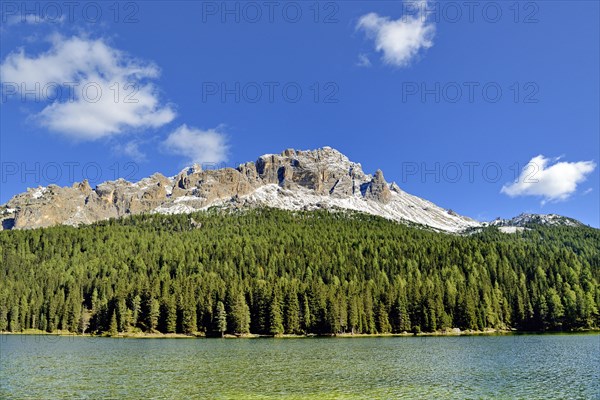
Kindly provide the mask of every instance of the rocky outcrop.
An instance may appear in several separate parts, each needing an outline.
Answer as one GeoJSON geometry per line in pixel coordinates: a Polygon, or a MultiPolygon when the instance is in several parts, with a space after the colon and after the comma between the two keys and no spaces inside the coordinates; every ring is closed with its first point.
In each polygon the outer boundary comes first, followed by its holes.
{"type": "Polygon", "coordinates": [[[377,170],[376,174],[366,188],[365,197],[371,199],[378,201],[385,204],[389,203],[391,199],[391,192],[389,186],[385,181],[382,170],[377,170]]]}
{"type": "Polygon", "coordinates": [[[44,227],[61,224],[78,225],[105,219],[150,212],[171,213],[187,213],[214,205],[231,206],[269,206],[294,209],[329,208],[349,208],[380,215],[393,219],[429,224],[440,229],[457,230],[477,223],[467,218],[452,214],[430,203],[402,191],[397,185],[386,182],[382,171],[378,170],[373,177],[364,173],[360,164],[352,162],[343,154],[329,147],[315,150],[303,151],[288,149],[279,154],[262,155],[256,162],[248,162],[237,167],[212,170],[204,170],[198,165],[194,165],[169,178],[157,173],[134,184],[122,179],[102,183],[92,189],[87,181],[63,188],[52,185],[29,190],[12,198],[8,203],[0,207],[0,219],[3,229],[20,229],[44,227]]]}

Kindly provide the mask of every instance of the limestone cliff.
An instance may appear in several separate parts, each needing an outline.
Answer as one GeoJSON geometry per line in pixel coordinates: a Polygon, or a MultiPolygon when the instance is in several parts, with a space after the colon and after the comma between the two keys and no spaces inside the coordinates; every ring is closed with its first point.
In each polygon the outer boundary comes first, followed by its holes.
{"type": "Polygon", "coordinates": [[[169,178],[157,173],[136,183],[129,182],[122,179],[102,183],[92,190],[87,181],[68,187],[49,186],[31,189],[14,197],[0,208],[0,217],[3,229],[23,229],[45,227],[62,224],[76,225],[141,213],[187,213],[213,206],[234,207],[246,207],[267,206],[293,210],[322,208],[331,209],[351,209],[381,216],[394,220],[415,222],[448,231],[457,231],[480,225],[475,221],[445,210],[427,201],[403,192],[397,185],[387,183],[380,169],[372,176],[364,173],[360,164],[352,162],[343,154],[329,147],[304,152],[290,149],[278,154],[263,155],[254,162],[245,163],[234,169],[203,170],[198,164],[185,169],[175,176],[169,178]]]}

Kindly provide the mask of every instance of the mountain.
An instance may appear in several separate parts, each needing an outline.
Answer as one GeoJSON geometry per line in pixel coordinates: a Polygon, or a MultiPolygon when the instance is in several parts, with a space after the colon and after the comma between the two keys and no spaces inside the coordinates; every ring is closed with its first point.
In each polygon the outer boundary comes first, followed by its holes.
{"type": "Polygon", "coordinates": [[[533,214],[523,213],[511,219],[503,219],[499,218],[489,223],[490,226],[505,227],[519,227],[523,228],[530,227],[534,225],[555,226],[562,226],[579,227],[584,225],[582,223],[574,219],[554,214],[533,214]]]}
{"type": "MultiPolygon", "coordinates": [[[[27,229],[60,225],[78,226],[112,218],[149,213],[172,214],[189,213],[215,206],[233,209],[244,209],[260,207],[271,207],[286,210],[354,210],[396,221],[420,224],[440,231],[460,232],[488,225],[442,208],[428,201],[405,192],[394,183],[387,183],[380,169],[373,176],[363,172],[362,167],[335,149],[326,147],[316,150],[300,151],[289,149],[279,154],[267,154],[235,168],[204,170],[198,165],[194,165],[169,178],[158,173],[134,183],[122,179],[102,183],[92,189],[87,181],[76,183],[71,187],[48,186],[36,188],[15,196],[0,208],[1,229],[27,229]]],[[[496,220],[489,224],[510,231],[507,227],[521,227],[534,222],[553,224],[562,221],[566,224],[577,224],[578,222],[564,217],[523,215],[510,220],[496,220]]]]}
{"type": "Polygon", "coordinates": [[[170,178],[157,174],[136,183],[119,180],[100,184],[93,190],[86,181],[64,188],[55,186],[33,189],[16,196],[0,209],[6,229],[100,222],[75,229],[65,226],[0,232],[0,331],[19,332],[23,329],[101,334],[176,333],[191,335],[221,336],[222,329],[215,333],[215,317],[225,309],[227,333],[238,335],[253,333],[262,335],[305,334],[436,332],[495,329],[533,331],[598,329],[600,230],[586,227],[545,226],[576,222],[559,216],[522,215],[513,219],[482,223],[454,214],[387,183],[381,170],[371,176],[334,149],[326,148],[312,151],[287,150],[281,154],[265,156],[237,168],[206,171],[195,165],[170,178]],[[436,229],[425,229],[396,221],[424,223],[436,229]],[[131,217],[100,221],[126,215],[131,217]]]}
{"type": "Polygon", "coordinates": [[[290,210],[337,209],[350,209],[384,217],[391,220],[413,222],[441,230],[455,232],[480,225],[479,222],[439,207],[430,202],[404,192],[395,184],[386,182],[380,169],[373,175],[364,174],[360,164],[352,162],[343,154],[329,147],[309,151],[286,150],[280,154],[264,154],[255,162],[245,163],[234,169],[203,170],[198,164],[185,169],[175,176],[169,178],[157,173],[136,183],[121,179],[100,184],[93,190],[86,181],[68,187],[48,186],[29,190],[14,197],[0,208],[3,229],[22,229],[44,227],[63,224],[68,225],[87,224],[106,219],[145,213],[175,214],[192,212],[214,206],[241,208],[266,206],[290,210]]]}

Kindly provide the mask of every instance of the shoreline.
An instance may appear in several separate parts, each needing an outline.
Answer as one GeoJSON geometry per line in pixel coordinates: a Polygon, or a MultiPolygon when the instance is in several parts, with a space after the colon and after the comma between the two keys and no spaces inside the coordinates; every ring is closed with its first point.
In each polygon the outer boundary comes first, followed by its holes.
{"type": "MultiPolygon", "coordinates": [[[[454,330],[431,332],[421,332],[417,334],[408,332],[396,333],[368,334],[354,334],[350,333],[330,334],[309,334],[303,335],[293,334],[271,335],[249,334],[238,335],[228,334],[224,335],[223,339],[293,339],[328,338],[334,339],[373,338],[416,337],[455,337],[526,335],[581,334],[600,334],[600,329],[591,329],[571,331],[546,331],[542,332],[534,331],[500,330],[489,329],[482,331],[471,330],[461,331],[454,330]]],[[[171,333],[155,333],[133,332],[119,333],[118,335],[94,334],[82,334],[65,331],[48,332],[39,330],[28,329],[20,332],[15,332],[1,331],[0,335],[45,336],[68,337],[95,338],[132,339],[222,339],[218,336],[207,336],[206,334],[198,332],[193,334],[171,333]]]]}

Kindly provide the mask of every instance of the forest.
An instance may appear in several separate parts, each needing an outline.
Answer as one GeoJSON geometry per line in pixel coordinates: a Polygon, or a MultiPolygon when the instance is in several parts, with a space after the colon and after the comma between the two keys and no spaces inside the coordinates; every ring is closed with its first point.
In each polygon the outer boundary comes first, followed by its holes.
{"type": "Polygon", "coordinates": [[[0,232],[0,331],[19,332],[26,329],[112,335],[124,332],[175,333],[215,336],[253,334],[268,335],[295,334],[374,334],[440,331],[451,328],[466,330],[494,329],[528,331],[563,331],[598,328],[600,297],[600,231],[589,227],[547,226],[533,225],[523,231],[508,235],[491,226],[466,235],[440,233],[359,213],[318,211],[294,212],[271,209],[228,211],[214,209],[189,215],[140,215],[76,228],[63,226],[42,229],[0,232]]]}

